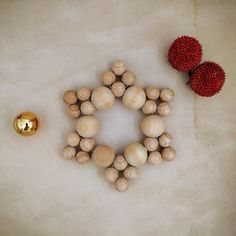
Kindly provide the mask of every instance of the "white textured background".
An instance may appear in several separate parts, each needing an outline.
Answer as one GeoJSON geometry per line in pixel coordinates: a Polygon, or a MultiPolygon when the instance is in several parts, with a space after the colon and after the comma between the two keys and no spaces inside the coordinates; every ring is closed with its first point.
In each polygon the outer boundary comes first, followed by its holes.
{"type": "MultiPolygon", "coordinates": [[[[235,67],[236,35],[236,2],[232,0],[192,1],[187,0],[163,1],[154,0],[142,1],[54,0],[0,0],[0,191],[0,236],[62,236],[66,235],[101,236],[236,236],[236,71],[235,67]],[[119,193],[106,183],[103,177],[103,171],[97,168],[92,162],[84,166],[61,158],[60,151],[65,144],[65,135],[74,128],[74,123],[65,115],[66,107],[62,101],[63,92],[67,89],[75,89],[83,85],[94,87],[100,85],[99,76],[101,72],[108,69],[114,59],[121,59],[127,62],[129,68],[137,73],[139,86],[154,84],[160,87],[172,87],[176,92],[172,115],[165,119],[167,129],[174,137],[174,145],[177,150],[177,161],[154,166],[145,165],[139,169],[139,178],[133,182],[126,193],[119,193]],[[226,71],[227,79],[223,90],[219,95],[208,99],[195,96],[186,85],[186,76],[173,70],[167,63],[166,56],[169,45],[174,39],[183,34],[195,36],[200,40],[204,50],[204,60],[212,60],[221,64],[226,71]],[[30,138],[24,138],[17,136],[12,127],[12,121],[15,115],[23,110],[30,110],[41,116],[42,128],[38,134],[30,138]]],[[[119,150],[130,141],[136,140],[141,136],[137,126],[141,115],[127,110],[117,103],[111,110],[96,115],[103,125],[97,142],[106,142],[119,150]]]]}

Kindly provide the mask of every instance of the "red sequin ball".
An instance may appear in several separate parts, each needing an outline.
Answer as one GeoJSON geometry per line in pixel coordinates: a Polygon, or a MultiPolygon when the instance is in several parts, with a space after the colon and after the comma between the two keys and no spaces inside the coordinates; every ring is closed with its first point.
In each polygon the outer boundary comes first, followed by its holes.
{"type": "Polygon", "coordinates": [[[214,95],[220,91],[224,83],[225,79],[225,74],[223,68],[221,67],[217,64],[213,62],[205,62],[201,64],[194,70],[193,69],[190,79],[189,83],[191,87],[198,95],[206,97],[210,97],[214,95]]]}
{"type": "Polygon", "coordinates": [[[187,72],[191,70],[200,63],[202,56],[202,49],[200,44],[197,39],[187,36],[184,36],[177,38],[172,44],[169,50],[168,55],[168,60],[172,66],[174,68],[178,70],[183,72],[187,72]]]}

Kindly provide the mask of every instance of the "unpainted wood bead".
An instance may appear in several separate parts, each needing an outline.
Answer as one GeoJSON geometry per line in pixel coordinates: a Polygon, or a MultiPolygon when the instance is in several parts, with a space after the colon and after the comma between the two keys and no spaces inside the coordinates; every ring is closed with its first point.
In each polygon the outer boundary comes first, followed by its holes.
{"type": "Polygon", "coordinates": [[[137,172],[137,168],[132,166],[127,167],[124,171],[124,176],[128,179],[132,179],[137,178],[138,174],[137,172]]]}
{"type": "Polygon", "coordinates": [[[112,71],[116,74],[114,75],[121,76],[126,70],[126,66],[124,62],[122,61],[115,61],[112,65],[112,71]]]}
{"type": "Polygon", "coordinates": [[[174,148],[170,147],[165,147],[167,148],[163,148],[162,151],[162,158],[165,160],[170,161],[175,159],[176,157],[176,152],[174,148]]]}
{"type": "Polygon", "coordinates": [[[116,78],[115,74],[111,71],[107,71],[103,73],[102,77],[102,81],[104,85],[109,86],[113,84],[116,80],[116,78]]]}
{"type": "Polygon", "coordinates": [[[142,108],[143,113],[146,114],[152,114],[156,112],[157,107],[156,103],[152,100],[147,100],[144,104],[142,108]]]}
{"type": "Polygon", "coordinates": [[[78,89],[77,92],[77,96],[80,101],[84,101],[89,100],[91,94],[91,90],[89,88],[85,87],[82,87],[78,89]]]}
{"type": "Polygon", "coordinates": [[[91,104],[93,103],[89,101],[86,101],[82,102],[82,103],[80,107],[80,111],[81,109],[82,114],[87,115],[92,115],[95,111],[96,110],[93,104],[91,104]]]}
{"type": "Polygon", "coordinates": [[[93,152],[92,157],[96,164],[101,167],[106,167],[110,166],[113,162],[115,157],[115,154],[112,148],[106,145],[98,145],[93,152]]]}
{"type": "Polygon", "coordinates": [[[158,105],[157,110],[158,114],[162,116],[164,116],[164,117],[169,115],[171,111],[171,105],[167,102],[162,102],[158,105]]]}
{"type": "Polygon", "coordinates": [[[76,155],[76,160],[81,164],[83,164],[89,161],[90,159],[89,154],[88,153],[83,151],[79,151],[76,155]]]}
{"type": "Polygon", "coordinates": [[[122,81],[125,85],[130,86],[135,84],[136,80],[136,74],[133,72],[128,71],[126,72],[122,75],[122,81]]]}
{"type": "Polygon", "coordinates": [[[149,152],[156,151],[158,147],[158,140],[155,138],[150,138],[148,137],[144,139],[144,145],[145,147],[149,152]]]}
{"type": "Polygon", "coordinates": [[[81,114],[79,106],[76,104],[72,105],[70,105],[68,111],[67,112],[70,117],[74,119],[77,119],[80,115],[81,114]]]}
{"type": "Polygon", "coordinates": [[[70,160],[74,158],[76,154],[76,149],[74,147],[66,146],[68,147],[64,147],[62,151],[62,155],[65,159],[70,160]]]}
{"type": "Polygon", "coordinates": [[[127,161],[126,160],[123,155],[117,155],[115,158],[114,163],[113,161],[114,168],[120,171],[124,170],[128,165],[127,161]]]}
{"type": "Polygon", "coordinates": [[[159,96],[160,93],[158,88],[154,86],[151,85],[149,86],[145,89],[146,94],[148,99],[155,100],[157,100],[159,96]]]}
{"type": "Polygon", "coordinates": [[[172,141],[172,137],[169,133],[165,132],[159,137],[159,143],[161,147],[168,147],[170,146],[172,141]]]}
{"type": "Polygon", "coordinates": [[[151,164],[156,165],[161,163],[162,161],[162,157],[160,152],[156,151],[152,152],[151,152],[148,157],[148,162],[151,164]]]}
{"type": "Polygon", "coordinates": [[[80,138],[77,132],[72,132],[68,134],[67,139],[67,144],[70,146],[75,147],[79,145],[80,139],[80,138]]]}
{"type": "Polygon", "coordinates": [[[80,147],[83,151],[88,152],[92,151],[94,148],[95,144],[95,140],[92,138],[84,138],[82,139],[81,139],[80,143],[80,147]]]}
{"type": "Polygon", "coordinates": [[[115,187],[117,191],[122,192],[126,191],[127,190],[129,186],[128,181],[126,178],[122,177],[118,178],[115,182],[115,187]]]}
{"type": "Polygon", "coordinates": [[[175,94],[173,90],[169,88],[165,88],[161,90],[160,95],[160,99],[165,102],[171,102],[174,98],[175,94]]]}
{"type": "Polygon", "coordinates": [[[121,82],[115,82],[111,87],[111,89],[115,97],[122,97],[125,91],[125,85],[121,82]]]}
{"type": "Polygon", "coordinates": [[[65,92],[63,98],[64,102],[70,105],[74,104],[78,101],[77,100],[76,92],[71,90],[69,90],[65,92]]]}
{"type": "Polygon", "coordinates": [[[113,182],[111,183],[115,182],[119,175],[118,169],[117,171],[115,168],[107,168],[105,171],[105,179],[109,182],[113,182]]]}

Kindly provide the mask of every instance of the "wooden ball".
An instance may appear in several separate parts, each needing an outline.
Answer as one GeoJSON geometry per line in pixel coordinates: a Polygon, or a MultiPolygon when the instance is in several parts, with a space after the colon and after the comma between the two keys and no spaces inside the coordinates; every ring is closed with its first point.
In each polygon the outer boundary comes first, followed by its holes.
{"type": "Polygon", "coordinates": [[[80,143],[80,147],[83,151],[88,152],[92,151],[94,148],[95,144],[95,140],[92,138],[84,138],[82,139],[81,139],[80,143]]]}
{"type": "Polygon", "coordinates": [[[111,71],[107,71],[103,73],[102,77],[102,81],[104,85],[109,86],[115,82],[116,81],[116,77],[114,73],[111,71]]]}
{"type": "Polygon", "coordinates": [[[129,186],[128,184],[128,180],[126,178],[122,177],[118,178],[115,182],[115,187],[117,191],[122,192],[126,191],[127,190],[129,186]]]}
{"type": "Polygon", "coordinates": [[[76,160],[81,164],[83,164],[89,161],[90,159],[89,154],[88,153],[83,151],[79,151],[76,155],[76,160]]]}
{"type": "Polygon", "coordinates": [[[80,138],[77,132],[71,132],[67,137],[67,144],[70,146],[75,147],[79,145],[80,139],[80,138]]]}
{"type": "Polygon", "coordinates": [[[133,87],[129,87],[125,92],[122,98],[122,101],[125,106],[133,110],[137,110],[141,108],[144,104],[146,100],[146,96],[144,91],[143,89],[136,86],[131,86],[133,87]]]}
{"type": "Polygon", "coordinates": [[[153,152],[151,152],[148,157],[148,163],[153,164],[151,165],[156,165],[161,163],[162,161],[162,157],[160,153],[161,152],[155,151],[153,152]]]}
{"type": "Polygon", "coordinates": [[[155,115],[150,115],[143,118],[143,120],[141,122],[141,131],[144,132],[142,133],[148,137],[154,137],[152,138],[158,137],[163,133],[165,129],[164,124],[160,117],[155,115]]]}
{"type": "Polygon", "coordinates": [[[70,105],[68,110],[67,113],[71,118],[76,119],[80,116],[81,113],[80,110],[79,106],[76,104],[72,105],[70,105]]]}
{"type": "Polygon", "coordinates": [[[117,155],[114,160],[114,163],[113,164],[115,169],[119,170],[120,171],[124,170],[128,165],[127,161],[126,160],[123,155],[117,155]]]}
{"type": "Polygon", "coordinates": [[[77,96],[80,101],[84,101],[89,100],[91,94],[91,90],[89,88],[85,87],[80,87],[82,88],[79,88],[77,92],[77,96]]]}
{"type": "Polygon", "coordinates": [[[155,100],[159,99],[158,98],[160,93],[158,88],[154,86],[150,85],[152,86],[148,86],[145,90],[146,94],[148,99],[155,100]]]}
{"type": "Polygon", "coordinates": [[[139,166],[144,164],[147,158],[147,150],[142,144],[138,143],[131,143],[126,147],[124,151],[124,155],[128,163],[133,166],[139,166]]]}
{"type": "Polygon", "coordinates": [[[64,102],[70,105],[74,104],[78,101],[77,100],[76,92],[71,90],[69,90],[65,92],[63,98],[64,102]]]}
{"type": "Polygon", "coordinates": [[[89,138],[93,137],[98,133],[100,125],[96,118],[92,116],[81,116],[77,121],[76,125],[76,129],[79,135],[85,138],[89,138]]]}
{"type": "Polygon", "coordinates": [[[171,111],[171,105],[167,102],[162,102],[158,105],[157,110],[158,114],[162,116],[164,116],[164,117],[169,115],[171,111]]]}
{"type": "Polygon", "coordinates": [[[143,113],[146,114],[152,114],[156,112],[157,107],[156,103],[152,100],[147,100],[144,104],[142,108],[143,113]]]}
{"type": "Polygon", "coordinates": [[[172,141],[172,137],[169,133],[165,132],[159,137],[159,143],[161,147],[168,147],[170,146],[172,141]]]}
{"type": "Polygon", "coordinates": [[[95,110],[96,110],[93,104],[91,104],[93,103],[89,101],[86,101],[82,102],[82,103],[80,107],[80,111],[81,109],[82,114],[86,115],[90,115],[94,114],[95,110]]]}
{"type": "Polygon", "coordinates": [[[107,168],[105,172],[105,179],[109,182],[113,182],[111,183],[115,182],[119,175],[118,169],[117,171],[115,168],[107,168]]]}
{"type": "Polygon", "coordinates": [[[164,88],[166,89],[162,89],[160,93],[160,99],[165,102],[171,102],[174,98],[175,94],[173,90],[169,88],[164,88]]]}
{"type": "Polygon", "coordinates": [[[105,110],[111,108],[114,102],[115,98],[113,94],[109,88],[105,87],[99,87],[95,89],[94,89],[93,93],[92,91],[91,100],[92,102],[95,107],[100,110],[105,110]]]}
{"type": "Polygon", "coordinates": [[[128,179],[133,179],[137,178],[138,174],[137,172],[137,168],[132,166],[127,167],[124,171],[124,176],[128,179]]]}
{"type": "Polygon", "coordinates": [[[156,151],[158,147],[158,140],[155,138],[150,138],[148,137],[144,139],[144,145],[147,150],[151,152],[154,151],[156,151]]]}
{"type": "Polygon", "coordinates": [[[162,158],[167,161],[171,161],[175,159],[176,157],[176,152],[174,148],[170,147],[165,147],[167,148],[163,148],[162,151],[162,158]]]}
{"type": "Polygon", "coordinates": [[[121,82],[115,82],[111,87],[111,89],[115,97],[122,97],[125,91],[125,85],[121,82]]]}
{"type": "Polygon", "coordinates": [[[93,152],[92,157],[96,164],[101,167],[106,167],[110,166],[113,162],[115,157],[115,154],[112,148],[106,145],[98,145],[93,152]]]}
{"type": "Polygon", "coordinates": [[[116,74],[114,75],[121,76],[126,70],[126,66],[124,62],[120,61],[115,61],[112,65],[112,71],[116,74]]]}
{"type": "Polygon", "coordinates": [[[130,86],[135,84],[136,78],[136,74],[133,72],[128,71],[126,72],[122,75],[122,81],[125,85],[130,86]]]}
{"type": "Polygon", "coordinates": [[[76,154],[76,149],[74,147],[66,146],[68,147],[64,147],[62,151],[62,155],[64,158],[65,159],[70,160],[74,158],[76,154]]]}

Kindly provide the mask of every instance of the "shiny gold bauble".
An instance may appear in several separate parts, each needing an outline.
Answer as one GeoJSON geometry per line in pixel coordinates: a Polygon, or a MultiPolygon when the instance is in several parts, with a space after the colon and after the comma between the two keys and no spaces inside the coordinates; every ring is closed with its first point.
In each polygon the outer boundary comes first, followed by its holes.
{"type": "Polygon", "coordinates": [[[14,123],[13,124],[15,129],[17,133],[23,136],[30,136],[36,133],[38,130],[40,126],[40,122],[39,119],[36,114],[35,114],[31,112],[22,112],[14,119],[14,123]]]}

